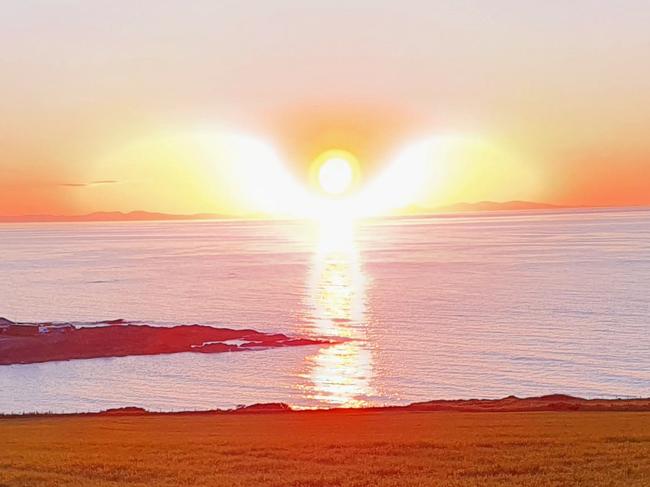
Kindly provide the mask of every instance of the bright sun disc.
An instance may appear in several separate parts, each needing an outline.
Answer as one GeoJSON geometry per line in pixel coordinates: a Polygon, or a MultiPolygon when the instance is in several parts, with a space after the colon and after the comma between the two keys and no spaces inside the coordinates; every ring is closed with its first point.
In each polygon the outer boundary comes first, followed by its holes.
{"type": "Polygon", "coordinates": [[[345,159],[341,157],[333,157],[328,159],[320,166],[318,174],[318,180],[320,185],[325,192],[336,195],[344,193],[350,186],[353,180],[353,170],[349,162],[345,159]]]}

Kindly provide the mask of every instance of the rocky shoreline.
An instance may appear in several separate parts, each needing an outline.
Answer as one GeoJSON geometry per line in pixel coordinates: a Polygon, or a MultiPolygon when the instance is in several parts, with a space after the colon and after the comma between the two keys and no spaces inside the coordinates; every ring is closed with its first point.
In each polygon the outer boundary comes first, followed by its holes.
{"type": "Polygon", "coordinates": [[[79,326],[69,323],[15,323],[3,318],[0,321],[0,365],[25,364],[82,359],[139,355],[155,355],[187,352],[198,353],[215,353],[248,351],[282,347],[332,344],[331,340],[293,337],[282,334],[269,334],[250,329],[241,330],[200,325],[182,325],[166,327],[130,323],[120,320],[98,322],[90,326],[79,326]]]}

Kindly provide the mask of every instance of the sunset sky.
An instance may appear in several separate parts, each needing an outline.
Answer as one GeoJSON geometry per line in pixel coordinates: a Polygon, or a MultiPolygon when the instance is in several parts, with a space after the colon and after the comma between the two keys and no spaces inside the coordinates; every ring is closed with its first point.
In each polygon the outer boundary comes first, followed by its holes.
{"type": "MultiPolygon", "coordinates": [[[[348,150],[359,162],[359,188],[392,170],[392,175],[413,170],[413,165],[398,163],[406,150],[427,146],[417,154],[435,169],[409,204],[426,209],[463,201],[522,199],[567,205],[650,205],[650,5],[647,1],[483,2],[272,0],[261,2],[223,1],[168,2],[150,1],[23,1],[4,4],[0,21],[0,214],[76,214],[104,210],[143,210],[176,213],[208,212],[241,215],[264,212],[266,202],[285,188],[278,181],[286,176],[308,189],[311,162],[330,149],[348,150]]],[[[408,173],[401,190],[409,190],[408,173]]]]}

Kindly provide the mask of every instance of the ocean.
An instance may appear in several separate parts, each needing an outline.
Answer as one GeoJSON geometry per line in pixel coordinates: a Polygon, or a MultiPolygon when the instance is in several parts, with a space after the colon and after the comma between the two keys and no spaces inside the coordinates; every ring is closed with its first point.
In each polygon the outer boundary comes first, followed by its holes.
{"type": "Polygon", "coordinates": [[[348,337],[339,345],[296,347],[239,353],[142,356],[0,366],[0,412],[59,412],[96,411],[112,407],[140,406],[153,410],[219,409],[260,402],[284,402],[299,408],[403,404],[434,399],[487,398],[563,393],[590,398],[650,396],[650,209],[621,209],[509,213],[446,217],[391,218],[326,225],[293,221],[206,221],[16,224],[0,224],[0,315],[16,321],[65,321],[86,324],[116,318],[162,326],[194,323],[286,333],[290,335],[348,337]]]}

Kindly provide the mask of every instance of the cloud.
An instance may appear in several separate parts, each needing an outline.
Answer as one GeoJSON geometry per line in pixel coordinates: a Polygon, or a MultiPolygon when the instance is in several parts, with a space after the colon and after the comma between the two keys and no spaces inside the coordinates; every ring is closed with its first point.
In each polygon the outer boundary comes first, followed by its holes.
{"type": "Polygon", "coordinates": [[[94,181],[88,184],[93,185],[108,184],[112,184],[119,183],[119,181],[117,180],[97,180],[99,181],[94,181]]]}
{"type": "Polygon", "coordinates": [[[60,183],[59,186],[70,187],[86,187],[98,185],[111,184],[115,184],[120,182],[117,180],[96,180],[98,181],[93,181],[86,183],[60,183]]]}

